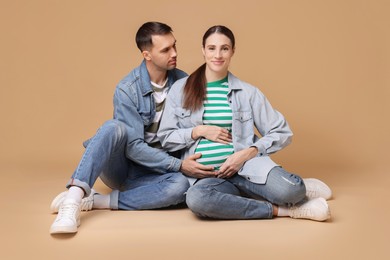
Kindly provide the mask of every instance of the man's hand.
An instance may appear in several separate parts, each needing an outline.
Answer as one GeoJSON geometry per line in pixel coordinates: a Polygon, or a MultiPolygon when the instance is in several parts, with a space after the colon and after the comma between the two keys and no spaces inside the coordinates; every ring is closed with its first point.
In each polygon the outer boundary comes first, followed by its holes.
{"type": "Polygon", "coordinates": [[[217,177],[220,178],[228,178],[232,176],[236,173],[237,173],[239,169],[241,169],[243,165],[246,161],[255,157],[258,151],[256,147],[250,147],[250,148],[237,152],[229,156],[219,169],[217,177]]]}
{"type": "Polygon", "coordinates": [[[197,154],[192,155],[182,161],[182,164],[180,170],[181,172],[190,177],[197,178],[203,178],[212,177],[210,178],[216,177],[217,173],[217,172],[214,171],[214,167],[212,166],[206,166],[201,164],[195,161],[201,157],[201,153],[197,153],[197,154]]]}

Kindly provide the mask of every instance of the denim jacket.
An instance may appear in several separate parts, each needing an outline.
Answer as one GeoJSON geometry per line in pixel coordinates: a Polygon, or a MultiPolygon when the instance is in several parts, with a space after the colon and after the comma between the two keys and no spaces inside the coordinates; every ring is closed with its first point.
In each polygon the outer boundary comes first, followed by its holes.
{"type": "MultiPolygon", "coordinates": [[[[246,162],[242,168],[238,173],[254,183],[265,183],[266,178],[270,170],[277,165],[267,156],[288,145],[291,141],[292,133],[288,124],[283,115],[274,109],[261,91],[255,87],[237,78],[229,72],[228,77],[229,86],[228,99],[233,113],[232,128],[233,145],[236,152],[255,145],[258,149],[258,153],[256,157],[246,162]],[[254,130],[254,126],[262,136],[257,136],[254,130]]],[[[194,153],[196,147],[199,141],[191,138],[192,131],[195,126],[203,124],[202,116],[205,108],[192,112],[182,107],[183,88],[187,78],[183,78],[175,83],[172,87],[168,95],[158,135],[164,149],[170,151],[183,150],[182,157],[186,157],[194,153]]]]}
{"type": "MultiPolygon", "coordinates": [[[[152,123],[156,113],[155,103],[152,95],[153,91],[148,71],[147,70],[145,61],[143,61],[140,66],[136,68],[120,81],[116,88],[114,96],[114,119],[124,122],[128,127],[128,136],[126,152],[126,156],[132,161],[149,168],[158,173],[175,172],[179,171],[181,164],[181,160],[172,156],[160,149],[150,147],[144,140],[144,130],[152,123]]],[[[168,70],[168,79],[166,87],[170,88],[176,80],[180,79],[188,75],[179,69],[168,70]]]]}

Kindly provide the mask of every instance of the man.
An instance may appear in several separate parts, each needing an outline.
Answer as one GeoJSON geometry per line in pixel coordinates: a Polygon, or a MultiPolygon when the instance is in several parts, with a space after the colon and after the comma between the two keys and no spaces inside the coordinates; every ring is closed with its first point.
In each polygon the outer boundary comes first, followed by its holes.
{"type": "Polygon", "coordinates": [[[65,233],[76,233],[80,223],[80,210],[103,209],[138,210],[160,208],[178,204],[185,201],[185,193],[189,186],[187,179],[179,171],[191,176],[200,177],[214,176],[212,167],[199,164],[195,161],[200,155],[196,155],[183,161],[163,151],[156,135],[164,105],[166,94],[175,81],[186,76],[184,72],[176,68],[177,56],[176,41],[169,26],[158,22],[147,22],[140,27],[136,35],[136,43],[143,56],[143,61],[140,66],[131,71],[117,86],[114,96],[114,119],[108,121],[101,126],[93,138],[87,141],[85,151],[78,166],[67,185],[68,190],[59,194],[52,202],[51,209],[53,213],[59,212],[50,229],[50,234],[65,233]],[[102,195],[91,189],[98,177],[113,190],[110,194],[102,195]]]}

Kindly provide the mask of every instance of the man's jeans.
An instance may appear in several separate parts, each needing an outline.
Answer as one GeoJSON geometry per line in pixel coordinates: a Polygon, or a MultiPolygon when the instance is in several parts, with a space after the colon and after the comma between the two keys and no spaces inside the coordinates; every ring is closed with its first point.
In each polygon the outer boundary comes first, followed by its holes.
{"type": "Polygon", "coordinates": [[[126,158],[125,151],[127,136],[126,128],[124,124],[117,120],[110,120],[103,125],[89,142],[78,166],[67,185],[67,189],[71,186],[78,186],[84,190],[85,196],[89,196],[91,189],[99,176],[105,184],[113,190],[110,195],[110,209],[136,210],[160,208],[178,204],[185,201],[185,193],[189,187],[189,181],[180,173],[176,173],[156,174],[150,169],[141,166],[126,158]]]}
{"type": "Polygon", "coordinates": [[[280,206],[291,206],[306,200],[305,194],[306,189],[302,179],[298,176],[287,172],[281,167],[275,167],[269,172],[266,184],[259,184],[253,183],[236,174],[231,178],[227,179],[211,178],[200,179],[187,191],[186,201],[188,206],[197,216],[221,219],[264,219],[273,217],[273,209],[272,204],[280,206]]]}

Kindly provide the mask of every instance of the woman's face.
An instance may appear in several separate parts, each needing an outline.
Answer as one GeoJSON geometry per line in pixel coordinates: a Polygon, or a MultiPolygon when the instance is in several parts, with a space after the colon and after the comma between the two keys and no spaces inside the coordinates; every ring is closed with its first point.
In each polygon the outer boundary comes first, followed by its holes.
{"type": "Polygon", "coordinates": [[[206,40],[205,45],[202,49],[205,60],[207,67],[207,71],[215,73],[218,75],[225,76],[228,70],[231,58],[234,53],[234,49],[231,42],[229,38],[223,34],[219,33],[212,33],[206,40]]]}

